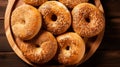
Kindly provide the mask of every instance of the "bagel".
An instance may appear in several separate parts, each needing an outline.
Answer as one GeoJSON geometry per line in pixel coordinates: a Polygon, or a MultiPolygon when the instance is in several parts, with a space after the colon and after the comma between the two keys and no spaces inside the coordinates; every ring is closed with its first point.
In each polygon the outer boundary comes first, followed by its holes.
{"type": "Polygon", "coordinates": [[[30,62],[38,64],[42,64],[47,62],[51,60],[54,56],[56,54],[57,48],[57,42],[55,38],[50,32],[45,31],[41,33],[31,40],[27,41],[24,41],[17,37],[16,40],[16,42],[19,48],[22,52],[26,59],[28,59],[30,62]]]}
{"type": "Polygon", "coordinates": [[[77,5],[81,3],[84,3],[89,1],[87,0],[73,0],[75,1],[71,0],[59,0],[59,2],[63,3],[65,5],[69,8],[73,8],[77,5]]]}
{"type": "Polygon", "coordinates": [[[33,38],[39,31],[41,27],[42,21],[41,15],[38,10],[34,7],[30,5],[25,4],[23,5],[22,5],[18,7],[12,12],[11,21],[11,27],[14,35],[24,40],[28,40],[33,38]]]}
{"type": "Polygon", "coordinates": [[[39,6],[49,0],[22,0],[27,4],[29,4],[35,6],[39,6]]]}
{"type": "Polygon", "coordinates": [[[85,37],[89,37],[87,38],[92,37],[97,35],[104,29],[105,25],[105,20],[103,14],[97,7],[92,4],[88,3],[82,3],[74,7],[72,11],[73,21],[72,26],[74,31],[80,35],[80,36],[85,37]]]}
{"type": "Polygon", "coordinates": [[[85,44],[83,40],[77,33],[69,32],[58,36],[57,39],[60,50],[59,54],[58,55],[58,60],[61,64],[68,65],[74,65],[80,62],[82,59],[85,53],[85,44]]]}
{"type": "Polygon", "coordinates": [[[43,23],[45,27],[47,30],[55,35],[58,35],[63,33],[66,32],[69,27],[70,27],[71,23],[71,15],[69,11],[62,3],[55,1],[48,1],[46,2],[40,6],[38,10],[39,10],[43,17],[44,21],[44,23],[43,23]]]}

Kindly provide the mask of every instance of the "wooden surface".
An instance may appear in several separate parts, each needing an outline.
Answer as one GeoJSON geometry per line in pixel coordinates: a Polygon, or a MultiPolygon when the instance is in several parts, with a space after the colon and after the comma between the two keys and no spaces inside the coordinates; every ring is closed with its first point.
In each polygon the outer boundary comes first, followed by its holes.
{"type": "MultiPolygon", "coordinates": [[[[79,66],[80,67],[91,67],[89,66],[96,67],[120,67],[120,7],[119,9],[120,4],[120,0],[101,0],[101,1],[103,5],[104,11],[105,9],[106,25],[105,34],[102,42],[100,46],[94,55],[88,60],[84,63],[79,66]]],[[[3,67],[18,67],[16,66],[23,67],[29,67],[29,65],[28,65],[19,58],[13,51],[9,45],[9,44],[6,38],[4,30],[4,17],[5,11],[7,4],[7,0],[0,0],[0,66],[3,67]]]]}

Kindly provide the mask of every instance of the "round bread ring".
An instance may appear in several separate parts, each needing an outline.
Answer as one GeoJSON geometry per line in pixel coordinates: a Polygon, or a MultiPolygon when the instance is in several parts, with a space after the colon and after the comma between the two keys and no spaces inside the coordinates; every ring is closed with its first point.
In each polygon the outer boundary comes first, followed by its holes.
{"type": "Polygon", "coordinates": [[[63,34],[58,36],[57,39],[60,49],[60,53],[58,55],[58,61],[63,64],[66,65],[72,65],[76,64],[80,62],[84,56],[85,52],[85,43],[81,37],[76,33],[70,32],[63,34]]]}
{"type": "Polygon", "coordinates": [[[70,8],[73,8],[77,5],[81,3],[84,3],[89,1],[87,0],[73,0],[75,1],[71,0],[59,0],[59,2],[63,3],[65,5],[70,8]]]}
{"type": "Polygon", "coordinates": [[[76,6],[75,7],[72,11],[73,21],[72,25],[75,32],[79,34],[80,36],[85,37],[92,37],[97,35],[101,32],[102,32],[105,26],[105,20],[102,12],[96,7],[92,4],[88,3],[82,3],[76,6]]]}
{"type": "Polygon", "coordinates": [[[35,6],[39,6],[49,0],[24,0],[25,3],[35,6]]]}
{"type": "Polygon", "coordinates": [[[28,40],[33,38],[39,31],[41,27],[42,20],[41,15],[37,9],[30,5],[25,4],[23,5],[22,5],[16,8],[12,13],[11,20],[11,24],[12,30],[15,36],[16,36],[23,40],[28,40]]]}
{"type": "Polygon", "coordinates": [[[46,2],[39,7],[39,10],[42,15],[43,15],[44,23],[43,23],[45,27],[47,30],[55,35],[61,34],[65,32],[65,30],[66,32],[69,27],[70,27],[71,23],[71,16],[69,11],[62,3],[55,1],[48,1],[46,2]],[[52,17],[54,17],[53,19],[55,18],[54,16],[56,16],[56,18],[55,20],[53,20],[52,21],[52,17]]]}
{"type": "Polygon", "coordinates": [[[18,38],[16,38],[16,42],[19,48],[22,52],[26,59],[28,59],[30,62],[38,64],[42,64],[47,62],[51,60],[54,56],[56,54],[57,48],[57,42],[53,35],[49,32],[45,31],[41,33],[37,36],[31,40],[27,41],[24,41],[18,38]]]}

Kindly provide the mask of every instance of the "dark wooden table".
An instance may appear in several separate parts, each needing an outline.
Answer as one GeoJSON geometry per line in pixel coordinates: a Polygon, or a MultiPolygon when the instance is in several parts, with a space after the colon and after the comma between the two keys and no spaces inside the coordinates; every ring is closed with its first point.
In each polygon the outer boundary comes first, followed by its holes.
{"type": "MultiPolygon", "coordinates": [[[[105,33],[103,40],[100,46],[93,56],[88,60],[84,63],[79,66],[80,67],[120,67],[120,0],[101,0],[102,3],[105,11],[106,24],[105,33]]],[[[29,67],[29,65],[24,62],[14,53],[9,44],[5,35],[4,28],[4,17],[5,11],[7,4],[7,0],[0,0],[0,67],[29,67]]]]}

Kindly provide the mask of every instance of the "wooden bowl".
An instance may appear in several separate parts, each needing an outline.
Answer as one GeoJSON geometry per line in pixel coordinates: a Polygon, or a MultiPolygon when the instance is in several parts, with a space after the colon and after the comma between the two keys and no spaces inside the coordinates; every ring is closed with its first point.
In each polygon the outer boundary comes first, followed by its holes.
{"type": "MultiPolygon", "coordinates": [[[[19,48],[18,47],[14,39],[11,28],[10,24],[11,18],[11,14],[14,9],[19,6],[25,3],[21,0],[8,0],[8,3],[5,15],[5,30],[6,36],[8,40],[11,47],[18,56],[24,61],[30,65],[35,66],[35,65],[26,59],[19,48]]],[[[99,46],[102,40],[104,33],[104,29],[101,33],[94,37],[90,38],[84,38],[84,39],[86,43],[86,52],[82,60],[79,64],[76,65],[78,65],[84,62],[90,58],[95,52],[99,46]]],[[[103,12],[104,13],[101,2],[99,1],[101,0],[94,0],[95,6],[101,10],[101,12],[103,12]]],[[[54,65],[56,64],[51,64],[54,65]]],[[[62,66],[64,66],[63,64],[62,66]]]]}

